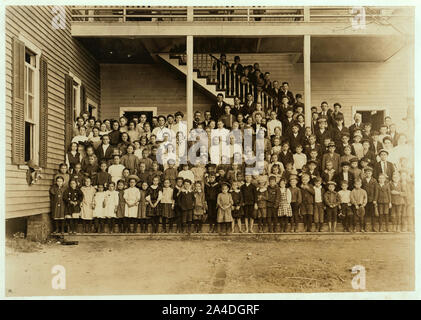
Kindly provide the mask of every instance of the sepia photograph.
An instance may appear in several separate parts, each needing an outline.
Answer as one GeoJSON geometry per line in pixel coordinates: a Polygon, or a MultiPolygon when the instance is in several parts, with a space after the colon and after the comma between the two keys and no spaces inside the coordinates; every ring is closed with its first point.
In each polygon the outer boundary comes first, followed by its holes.
{"type": "MultiPolygon", "coordinates": [[[[193,3],[156,1],[152,3],[137,1],[99,3],[60,1],[55,5],[6,1],[2,5],[2,74],[4,85],[2,109],[4,180],[4,273],[3,296],[7,299],[21,298],[127,296],[160,299],[164,295],[191,297],[208,294],[209,300],[228,295],[235,299],[250,298],[251,294],[272,294],[275,299],[317,293],[316,298],[335,299],[351,293],[356,300],[368,293],[381,293],[378,298],[416,296],[415,195],[415,67],[415,6],[389,2],[384,6],[373,1],[353,6],[345,2],[296,5],[282,1],[263,3],[208,1],[193,3]]],[[[235,307],[224,311],[211,305],[202,310],[179,309],[169,304],[161,315],[256,314],[256,309],[235,307]]]]}

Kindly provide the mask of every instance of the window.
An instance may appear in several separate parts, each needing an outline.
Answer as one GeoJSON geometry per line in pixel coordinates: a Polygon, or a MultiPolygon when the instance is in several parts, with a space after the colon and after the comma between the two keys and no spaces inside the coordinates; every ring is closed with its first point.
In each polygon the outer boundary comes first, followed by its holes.
{"type": "Polygon", "coordinates": [[[25,149],[24,158],[25,162],[32,159],[36,163],[38,163],[39,157],[39,84],[39,56],[32,50],[25,46],[24,80],[24,111],[25,133],[25,149]]]}
{"type": "Polygon", "coordinates": [[[87,99],[86,108],[85,112],[86,110],[89,114],[91,116],[95,117],[97,120],[98,116],[98,103],[95,102],[88,98],[87,99]]]}
{"type": "Polygon", "coordinates": [[[73,121],[75,121],[81,114],[81,88],[81,82],[78,78],[71,74],[70,74],[73,78],[73,100],[72,98],[73,104],[73,121]]]}

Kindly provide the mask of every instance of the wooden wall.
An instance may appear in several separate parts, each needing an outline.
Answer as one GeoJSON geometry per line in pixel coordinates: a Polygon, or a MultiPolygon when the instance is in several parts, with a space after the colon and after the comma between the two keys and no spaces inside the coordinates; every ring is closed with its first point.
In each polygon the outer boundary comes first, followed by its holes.
{"type": "MultiPolygon", "coordinates": [[[[6,10],[6,18],[5,22],[6,28],[5,46],[6,54],[6,151],[5,155],[6,171],[6,218],[18,217],[43,213],[48,213],[50,209],[48,190],[52,182],[52,178],[58,166],[64,159],[64,76],[70,72],[81,79],[86,88],[87,97],[99,103],[100,99],[99,65],[96,61],[76,40],[71,37],[69,20],[66,21],[66,29],[52,29],[52,22],[53,17],[52,6],[9,6],[6,10]],[[17,37],[21,34],[39,48],[48,61],[48,141],[47,146],[48,152],[47,167],[43,169],[43,179],[36,185],[28,186],[26,180],[26,169],[12,164],[11,157],[12,129],[12,45],[13,37],[17,37]]],[[[66,8],[67,20],[70,17],[70,10],[66,8]]]]}
{"type": "MultiPolygon", "coordinates": [[[[312,106],[320,106],[321,102],[325,100],[332,106],[336,101],[341,103],[347,125],[352,124],[352,106],[360,106],[387,107],[392,118],[401,128],[405,129],[405,124],[401,119],[406,116],[407,105],[407,97],[411,95],[408,79],[409,65],[409,57],[408,52],[405,48],[385,62],[319,63],[311,63],[312,106]]],[[[291,92],[304,94],[303,63],[291,63],[290,54],[239,54],[243,65],[252,64],[259,61],[261,71],[270,71],[272,80],[289,81],[291,92]]],[[[236,54],[227,54],[227,60],[231,62],[236,54]]]]}
{"type": "MultiPolygon", "coordinates": [[[[167,67],[160,64],[101,64],[101,118],[105,119],[109,118],[118,119],[120,107],[157,107],[158,114],[173,114],[177,111],[186,112],[186,84],[185,77],[177,75],[178,73],[170,71],[167,67]]],[[[209,109],[213,100],[198,89],[194,87],[194,110],[199,110],[203,111],[209,109]]]]}

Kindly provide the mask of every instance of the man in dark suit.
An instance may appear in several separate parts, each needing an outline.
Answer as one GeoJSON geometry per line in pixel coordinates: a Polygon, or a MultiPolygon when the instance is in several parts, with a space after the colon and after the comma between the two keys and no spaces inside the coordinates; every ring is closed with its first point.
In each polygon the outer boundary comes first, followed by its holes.
{"type": "Polygon", "coordinates": [[[290,106],[295,104],[295,99],[293,94],[290,90],[289,92],[289,83],[287,82],[283,82],[282,85],[282,89],[280,95],[281,93],[280,100],[285,96],[288,97],[290,106]]]}
{"type": "Polygon", "coordinates": [[[354,131],[357,129],[363,131],[362,115],[360,113],[356,113],[354,116],[354,124],[352,124],[349,128],[350,135],[353,136],[354,131]]]}
{"type": "Polygon", "coordinates": [[[375,164],[374,169],[374,176],[378,181],[378,178],[381,173],[385,174],[387,179],[391,181],[393,174],[395,170],[394,164],[388,161],[387,160],[389,154],[387,150],[383,149],[379,151],[379,153],[380,161],[375,164]]]}
{"type": "Polygon", "coordinates": [[[376,156],[383,147],[383,143],[378,140],[379,136],[379,132],[377,131],[373,131],[371,137],[371,146],[372,150],[376,156]]]}
{"type": "Polygon", "coordinates": [[[272,83],[272,88],[270,91],[271,96],[275,99],[274,103],[277,105],[279,105],[281,101],[281,90],[279,86],[279,82],[276,80],[275,79],[272,83]]]}
{"type": "Polygon", "coordinates": [[[303,145],[303,137],[301,133],[299,131],[299,125],[298,125],[295,123],[293,123],[291,127],[290,133],[289,131],[287,134],[287,140],[288,140],[290,144],[290,148],[293,153],[295,153],[297,145],[303,145]]]}
{"type": "Polygon", "coordinates": [[[366,223],[370,218],[371,222],[371,228],[372,232],[376,232],[375,225],[375,206],[377,205],[378,193],[378,184],[375,178],[372,177],[373,169],[370,167],[366,167],[363,172],[365,176],[362,180],[362,187],[367,193],[367,204],[365,208],[366,212],[364,222],[364,230],[366,223]]]}
{"type": "Polygon", "coordinates": [[[216,122],[219,118],[219,117],[223,115],[225,109],[226,103],[223,101],[224,97],[222,93],[218,93],[217,97],[217,101],[215,104],[211,106],[211,112],[212,120],[213,118],[216,122]]]}
{"type": "Polygon", "coordinates": [[[210,111],[206,111],[204,115],[204,122],[203,120],[202,125],[204,129],[209,126],[209,125],[212,120],[211,112],[210,111]]]}
{"type": "Polygon", "coordinates": [[[231,114],[234,115],[234,116],[236,119],[239,113],[243,113],[243,105],[241,105],[241,101],[237,96],[235,97],[234,98],[234,104],[231,109],[231,114]]]}

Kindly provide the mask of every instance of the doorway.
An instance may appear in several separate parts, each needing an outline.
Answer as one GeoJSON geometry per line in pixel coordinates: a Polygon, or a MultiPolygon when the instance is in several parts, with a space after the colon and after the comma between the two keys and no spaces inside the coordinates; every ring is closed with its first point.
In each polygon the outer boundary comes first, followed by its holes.
{"type": "Polygon", "coordinates": [[[149,123],[152,123],[152,118],[157,115],[157,107],[120,107],[120,116],[124,116],[130,121],[132,120],[134,116],[140,117],[141,114],[145,114],[149,123]]]}
{"type": "Polygon", "coordinates": [[[384,110],[378,110],[380,111],[373,110],[375,111],[358,111],[358,113],[362,114],[362,121],[363,123],[367,123],[367,122],[372,124],[372,130],[378,131],[380,128],[380,124],[381,126],[384,122],[385,114],[384,110]]]}
{"type": "Polygon", "coordinates": [[[147,122],[152,123],[153,112],[151,111],[127,111],[122,115],[125,116],[128,120],[129,122],[132,121],[133,117],[135,116],[139,118],[141,114],[146,114],[147,120],[147,122]]]}
{"type": "Polygon", "coordinates": [[[372,124],[372,130],[378,131],[380,127],[384,122],[384,118],[388,115],[388,111],[387,113],[388,108],[382,107],[370,106],[372,107],[366,106],[367,107],[357,106],[353,106],[352,109],[352,116],[354,117],[355,113],[360,113],[362,116],[362,120],[363,124],[368,122],[372,124]]]}

